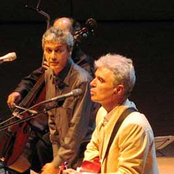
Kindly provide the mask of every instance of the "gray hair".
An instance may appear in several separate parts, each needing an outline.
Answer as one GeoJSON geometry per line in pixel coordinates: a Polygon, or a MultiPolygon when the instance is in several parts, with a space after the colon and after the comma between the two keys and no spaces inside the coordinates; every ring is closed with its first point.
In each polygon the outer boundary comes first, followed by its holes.
{"type": "Polygon", "coordinates": [[[132,60],[123,56],[116,54],[106,54],[106,55],[101,57],[97,60],[95,62],[95,67],[97,68],[101,67],[105,67],[109,69],[114,73],[115,77],[115,81],[113,85],[115,86],[116,85],[120,84],[124,85],[125,89],[125,96],[128,96],[132,90],[135,84],[136,78],[135,72],[132,60]]]}
{"type": "Polygon", "coordinates": [[[57,27],[50,27],[44,34],[42,38],[42,47],[44,47],[45,43],[48,42],[58,42],[63,44],[67,44],[69,50],[70,49],[73,47],[73,43],[74,43],[73,37],[70,32],[64,31],[60,29],[57,27]]]}

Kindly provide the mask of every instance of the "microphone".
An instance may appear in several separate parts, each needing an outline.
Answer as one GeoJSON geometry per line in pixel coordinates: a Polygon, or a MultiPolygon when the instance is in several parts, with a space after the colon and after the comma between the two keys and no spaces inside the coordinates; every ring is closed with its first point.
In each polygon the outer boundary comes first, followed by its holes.
{"type": "Polygon", "coordinates": [[[44,103],[51,102],[53,101],[65,99],[65,98],[73,96],[74,97],[78,96],[82,94],[82,90],[80,89],[73,89],[72,91],[66,94],[65,94],[58,96],[52,98],[45,101],[44,103]]]}
{"type": "Polygon", "coordinates": [[[9,53],[5,55],[0,57],[0,62],[9,62],[15,60],[17,57],[15,52],[10,52],[12,53],[9,53]]]}
{"type": "MultiPolygon", "coordinates": [[[[45,100],[38,103],[28,109],[26,109],[22,107],[17,106],[14,104],[16,108],[22,109],[26,111],[24,112],[28,112],[32,114],[37,114],[37,111],[33,110],[30,109],[33,108],[34,108],[40,105],[49,103],[50,102],[62,100],[68,97],[74,96],[72,97],[74,97],[78,96],[82,94],[82,90],[80,89],[73,89],[72,91],[66,94],[65,94],[51,98],[52,99],[45,100]]],[[[56,106],[51,106],[53,107],[46,107],[46,110],[42,111],[44,112],[51,109],[55,107],[56,106]]]]}

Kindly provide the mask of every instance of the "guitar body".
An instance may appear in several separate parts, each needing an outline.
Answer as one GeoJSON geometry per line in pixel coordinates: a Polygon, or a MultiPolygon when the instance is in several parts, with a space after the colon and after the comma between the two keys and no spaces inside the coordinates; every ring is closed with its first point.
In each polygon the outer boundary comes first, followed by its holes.
{"type": "Polygon", "coordinates": [[[101,165],[100,160],[99,162],[99,158],[94,158],[96,159],[92,162],[88,161],[83,161],[80,168],[80,172],[84,172],[95,173],[100,173],[101,165]]]}

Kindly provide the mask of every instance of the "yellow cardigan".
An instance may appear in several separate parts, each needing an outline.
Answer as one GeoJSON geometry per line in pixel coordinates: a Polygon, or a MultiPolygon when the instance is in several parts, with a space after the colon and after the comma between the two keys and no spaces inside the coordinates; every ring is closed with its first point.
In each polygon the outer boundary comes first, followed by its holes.
{"type": "Polygon", "coordinates": [[[113,109],[108,115],[106,111],[102,106],[98,111],[96,119],[96,127],[93,133],[91,140],[86,149],[85,154],[84,160],[93,161],[94,157],[99,157],[101,161],[101,173],[105,173],[128,174],[159,174],[157,165],[154,138],[153,132],[150,125],[148,121],[144,115],[138,112],[134,112],[128,115],[121,126],[116,135],[113,141],[109,151],[104,160],[103,158],[107,148],[112,131],[116,122],[123,111],[128,107],[135,107],[134,103],[127,100],[124,104],[114,109],[113,109]],[[101,135],[101,128],[103,120],[105,116],[109,116],[109,120],[107,124],[103,127],[104,134],[101,135]]]}

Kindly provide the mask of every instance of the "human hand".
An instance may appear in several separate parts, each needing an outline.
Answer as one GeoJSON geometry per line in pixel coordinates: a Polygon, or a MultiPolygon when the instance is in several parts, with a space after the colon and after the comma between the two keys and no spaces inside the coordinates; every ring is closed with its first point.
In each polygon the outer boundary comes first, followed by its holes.
{"type": "Polygon", "coordinates": [[[63,174],[81,174],[81,173],[73,169],[65,169],[67,170],[63,170],[63,174]]]}
{"type": "Polygon", "coordinates": [[[48,62],[44,60],[43,64],[42,62],[42,66],[46,71],[49,67],[48,62]]]}
{"type": "Polygon", "coordinates": [[[53,163],[46,163],[43,167],[41,172],[39,173],[42,174],[58,174],[59,172],[59,168],[54,166],[53,163]]]}
{"type": "Polygon", "coordinates": [[[30,174],[40,174],[32,170],[30,170],[30,174]]]}
{"type": "Polygon", "coordinates": [[[21,96],[19,92],[13,92],[8,96],[7,103],[10,108],[14,108],[14,103],[16,103],[20,101],[21,100],[21,96]]]}

